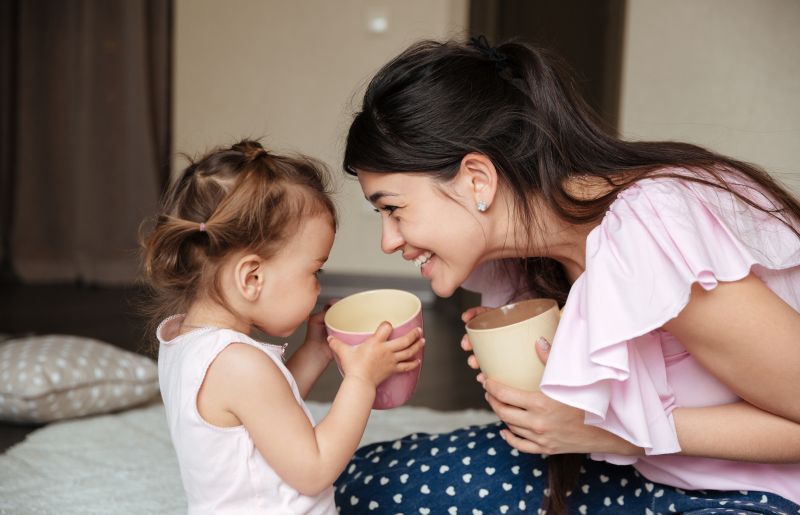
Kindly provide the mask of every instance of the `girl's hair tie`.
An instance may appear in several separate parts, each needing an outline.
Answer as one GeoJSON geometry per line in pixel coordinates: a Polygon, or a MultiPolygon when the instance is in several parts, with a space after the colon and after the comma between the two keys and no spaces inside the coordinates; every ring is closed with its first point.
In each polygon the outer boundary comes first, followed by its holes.
{"type": "Polygon", "coordinates": [[[206,232],[206,224],[205,222],[201,222],[199,225],[199,231],[202,232],[206,232]]]}

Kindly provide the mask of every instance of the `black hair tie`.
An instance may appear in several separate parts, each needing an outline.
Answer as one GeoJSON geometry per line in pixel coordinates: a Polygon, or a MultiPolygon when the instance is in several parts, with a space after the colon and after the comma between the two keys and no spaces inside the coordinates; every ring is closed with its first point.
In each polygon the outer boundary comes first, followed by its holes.
{"type": "Polygon", "coordinates": [[[497,71],[501,72],[509,66],[508,57],[496,48],[491,46],[484,35],[470,38],[468,45],[474,47],[495,64],[497,71]]]}

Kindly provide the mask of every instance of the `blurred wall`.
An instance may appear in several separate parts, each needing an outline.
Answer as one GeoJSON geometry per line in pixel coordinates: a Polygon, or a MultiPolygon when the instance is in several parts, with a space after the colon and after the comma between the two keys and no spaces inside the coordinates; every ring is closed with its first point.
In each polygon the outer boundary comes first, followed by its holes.
{"type": "MultiPolygon", "coordinates": [[[[327,269],[331,272],[417,277],[417,270],[396,255],[386,256],[379,251],[379,220],[366,203],[356,182],[343,177],[340,167],[345,133],[367,81],[384,63],[418,38],[462,37],[466,34],[468,0],[305,0],[296,3],[277,0],[176,0],[174,110],[174,150],[192,154],[243,136],[263,137],[268,147],[280,151],[299,151],[318,157],[331,167],[338,191],[341,225],[327,269]],[[388,26],[384,33],[369,32],[368,21],[386,15],[388,26]]],[[[694,142],[763,166],[800,193],[800,30],[800,3],[795,0],[708,0],[688,1],[628,0],[619,123],[623,136],[635,139],[673,139],[694,142]]],[[[180,169],[185,162],[176,157],[174,169],[180,169]]]]}
{"type": "Polygon", "coordinates": [[[800,195],[800,29],[800,3],[796,0],[707,0],[691,1],[629,0],[623,66],[620,126],[623,136],[634,139],[670,139],[693,142],[762,166],[800,195]]]}
{"type": "MultiPolygon", "coordinates": [[[[326,271],[335,272],[418,277],[417,268],[394,255],[386,256],[379,250],[380,219],[367,204],[355,179],[345,179],[341,167],[345,134],[368,80],[382,65],[414,41],[425,38],[463,37],[467,21],[467,0],[304,0],[299,2],[278,0],[176,0],[175,29],[174,151],[192,155],[219,144],[229,144],[241,136],[264,137],[265,146],[276,151],[303,152],[327,162],[336,181],[340,228],[326,271]],[[387,23],[385,32],[370,32],[370,21],[379,27],[383,18],[387,23]]],[[[177,155],[172,170],[181,170],[186,162],[177,155]]]]}

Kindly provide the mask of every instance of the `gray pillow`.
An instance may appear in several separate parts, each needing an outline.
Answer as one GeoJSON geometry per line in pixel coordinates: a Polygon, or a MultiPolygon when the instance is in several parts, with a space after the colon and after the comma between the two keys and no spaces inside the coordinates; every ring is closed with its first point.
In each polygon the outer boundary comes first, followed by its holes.
{"type": "Polygon", "coordinates": [[[120,349],[104,342],[85,337],[62,335],[46,335],[13,339],[0,343],[0,420],[16,422],[44,422],[115,411],[135,406],[153,398],[159,390],[156,364],[152,359],[120,349]]]}

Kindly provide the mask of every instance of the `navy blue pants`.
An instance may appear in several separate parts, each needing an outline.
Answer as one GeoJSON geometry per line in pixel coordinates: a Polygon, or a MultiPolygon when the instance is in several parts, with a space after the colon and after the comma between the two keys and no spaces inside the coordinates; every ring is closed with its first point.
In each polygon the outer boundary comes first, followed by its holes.
{"type": "MultiPolygon", "coordinates": [[[[509,446],[499,435],[502,422],[483,426],[474,426],[443,434],[413,434],[396,441],[372,444],[361,448],[335,484],[336,504],[341,514],[405,514],[461,515],[538,513],[543,494],[547,495],[547,462],[544,456],[521,453],[509,446]]],[[[647,481],[632,466],[622,466],[586,459],[575,490],[568,493],[570,511],[576,514],[661,514],[680,513],[703,514],[800,514],[799,506],[775,494],[760,492],[687,491],[647,481]]]]}

